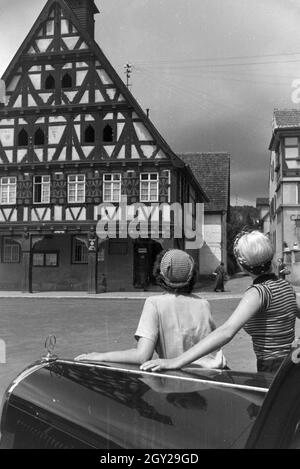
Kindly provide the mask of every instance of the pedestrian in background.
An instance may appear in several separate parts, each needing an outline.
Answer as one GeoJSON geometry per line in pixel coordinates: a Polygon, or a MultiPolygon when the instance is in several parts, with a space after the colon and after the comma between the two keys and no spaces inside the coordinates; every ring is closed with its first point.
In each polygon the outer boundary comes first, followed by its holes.
{"type": "Polygon", "coordinates": [[[214,274],[216,277],[216,281],[214,291],[216,292],[220,290],[222,292],[224,292],[224,283],[227,277],[227,274],[225,270],[224,264],[222,261],[219,266],[216,269],[214,273],[214,274]]]}

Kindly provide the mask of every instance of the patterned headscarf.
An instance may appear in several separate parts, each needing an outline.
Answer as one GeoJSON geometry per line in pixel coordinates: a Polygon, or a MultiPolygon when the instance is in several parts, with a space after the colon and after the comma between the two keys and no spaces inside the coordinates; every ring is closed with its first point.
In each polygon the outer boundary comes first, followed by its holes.
{"type": "Polygon", "coordinates": [[[265,273],[270,270],[273,257],[273,253],[266,258],[261,261],[261,262],[249,265],[248,260],[239,252],[238,248],[238,244],[241,238],[246,235],[251,233],[248,231],[241,231],[236,237],[234,241],[233,250],[234,255],[237,261],[241,266],[245,270],[254,275],[260,275],[265,273]]]}
{"type": "Polygon", "coordinates": [[[194,261],[192,257],[184,251],[177,249],[169,249],[164,255],[161,260],[160,265],[160,273],[162,277],[165,284],[173,288],[180,288],[184,287],[188,285],[194,273],[194,261]]]}

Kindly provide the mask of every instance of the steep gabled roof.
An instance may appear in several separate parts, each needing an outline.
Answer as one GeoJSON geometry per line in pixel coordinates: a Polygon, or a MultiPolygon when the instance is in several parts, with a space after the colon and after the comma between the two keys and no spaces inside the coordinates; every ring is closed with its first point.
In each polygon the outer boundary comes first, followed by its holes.
{"type": "Polygon", "coordinates": [[[189,153],[179,154],[178,156],[190,167],[199,183],[209,198],[209,202],[205,204],[205,211],[227,211],[229,204],[230,180],[230,155],[224,151],[219,153],[189,153]]]}
{"type": "Polygon", "coordinates": [[[183,163],[173,151],[164,139],[138,103],[125,84],[121,79],[99,46],[86,30],[81,25],[76,15],[64,0],[48,0],[42,11],[35,22],[33,26],[20,47],[1,78],[6,82],[10,79],[16,68],[23,54],[25,53],[34,37],[44,21],[46,21],[51,11],[55,4],[60,6],[65,15],[74,25],[87,44],[90,51],[94,53],[96,58],[103,66],[124,97],[126,102],[132,107],[147,129],[158,143],[161,147],[163,151],[167,154],[174,166],[179,167],[184,167],[183,163]]]}

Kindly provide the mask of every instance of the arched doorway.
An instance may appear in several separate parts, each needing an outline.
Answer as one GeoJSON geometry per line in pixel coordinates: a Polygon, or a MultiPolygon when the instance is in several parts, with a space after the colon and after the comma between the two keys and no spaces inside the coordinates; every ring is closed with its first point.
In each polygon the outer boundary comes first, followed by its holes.
{"type": "Polygon", "coordinates": [[[133,284],[135,288],[139,288],[146,289],[156,284],[153,275],[153,268],[155,260],[157,256],[163,249],[160,243],[154,240],[150,239],[137,239],[134,244],[134,263],[133,280],[133,284]]]}

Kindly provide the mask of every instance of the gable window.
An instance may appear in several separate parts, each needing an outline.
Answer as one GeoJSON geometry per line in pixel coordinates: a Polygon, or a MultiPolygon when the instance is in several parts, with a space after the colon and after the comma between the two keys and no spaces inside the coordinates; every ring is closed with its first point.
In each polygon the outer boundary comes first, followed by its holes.
{"type": "Polygon", "coordinates": [[[285,139],[284,137],[285,157],[287,159],[295,159],[299,157],[299,147],[298,138],[296,137],[286,137],[285,139]]]}
{"type": "Polygon", "coordinates": [[[121,194],[121,174],[113,173],[115,174],[104,174],[103,177],[103,201],[106,202],[120,202],[121,194]]]}
{"type": "Polygon", "coordinates": [[[84,134],[84,143],[95,143],[95,131],[93,126],[92,125],[88,125],[85,129],[84,134]]]}
{"type": "Polygon", "coordinates": [[[48,90],[54,90],[55,88],[55,80],[52,74],[49,74],[46,79],[45,82],[45,89],[48,90]]]}
{"type": "Polygon", "coordinates": [[[34,145],[39,146],[41,146],[45,144],[45,136],[43,130],[40,128],[38,128],[35,133],[34,136],[34,145]]]}
{"type": "Polygon", "coordinates": [[[20,245],[16,241],[11,238],[4,237],[3,239],[2,256],[2,262],[5,263],[19,263],[20,261],[20,245]]]}
{"type": "Polygon", "coordinates": [[[42,175],[44,176],[34,176],[33,183],[33,202],[36,203],[49,203],[50,201],[50,176],[46,175],[42,175]]]}
{"type": "Polygon", "coordinates": [[[79,264],[86,264],[88,261],[88,250],[86,244],[82,241],[78,239],[74,236],[72,239],[72,263],[79,264]]]}
{"type": "Polygon", "coordinates": [[[17,142],[18,146],[28,146],[28,134],[26,130],[24,129],[23,129],[19,132],[17,142]]]}
{"type": "Polygon", "coordinates": [[[104,126],[102,138],[103,142],[110,143],[108,142],[113,142],[114,136],[114,134],[112,126],[109,124],[108,124],[104,126]]]}
{"type": "Polygon", "coordinates": [[[4,177],[0,178],[0,204],[15,204],[16,202],[16,191],[17,181],[16,177],[4,177]]]}
{"type": "Polygon", "coordinates": [[[73,84],[72,76],[68,73],[65,73],[63,76],[62,80],[61,85],[63,89],[70,88],[72,88],[73,84]]]}
{"type": "Polygon", "coordinates": [[[154,202],[158,201],[158,173],[141,173],[140,176],[140,201],[143,202],[154,202]]]}
{"type": "Polygon", "coordinates": [[[71,203],[80,203],[85,202],[85,175],[69,175],[68,178],[68,202],[71,203]]]}

